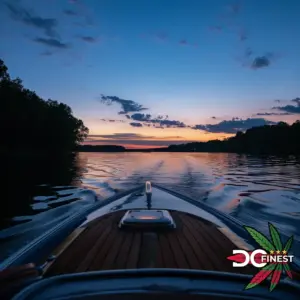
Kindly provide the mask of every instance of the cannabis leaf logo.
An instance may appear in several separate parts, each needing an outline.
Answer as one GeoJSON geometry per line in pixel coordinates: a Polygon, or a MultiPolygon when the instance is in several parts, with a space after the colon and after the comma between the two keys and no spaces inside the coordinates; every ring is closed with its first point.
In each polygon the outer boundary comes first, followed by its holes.
{"type": "MultiPolygon", "coordinates": [[[[270,223],[268,223],[269,227],[269,231],[271,239],[270,242],[267,237],[252,227],[244,226],[244,227],[254,240],[266,251],[270,252],[271,255],[278,255],[280,254],[287,255],[293,241],[293,236],[290,237],[283,247],[279,232],[276,227],[270,223]]],[[[287,262],[277,263],[279,262],[273,262],[268,264],[264,267],[255,275],[253,277],[250,282],[244,289],[249,289],[253,288],[269,277],[271,276],[271,282],[269,290],[272,292],[279,282],[283,271],[292,279],[292,273],[290,267],[287,262]]]]}

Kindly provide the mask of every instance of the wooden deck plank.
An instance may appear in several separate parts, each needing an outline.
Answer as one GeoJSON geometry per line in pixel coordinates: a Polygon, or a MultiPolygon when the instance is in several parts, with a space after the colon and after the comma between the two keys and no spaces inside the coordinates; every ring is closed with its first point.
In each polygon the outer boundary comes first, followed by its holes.
{"type": "MultiPolygon", "coordinates": [[[[188,222],[192,222],[193,226],[198,238],[202,237],[203,241],[203,246],[202,244],[203,250],[205,246],[205,248],[214,263],[214,266],[215,270],[226,270],[228,269],[224,266],[224,262],[225,262],[228,255],[224,254],[223,247],[223,246],[216,243],[215,242],[213,238],[212,238],[215,233],[216,229],[215,228],[211,228],[207,225],[203,226],[205,227],[200,226],[199,222],[192,217],[191,216],[192,219],[188,222]]],[[[230,245],[229,244],[229,249],[227,252],[231,251],[232,254],[233,245],[234,244],[230,245]]]]}
{"type": "Polygon", "coordinates": [[[95,232],[99,228],[101,228],[102,224],[102,220],[99,220],[98,224],[96,223],[94,228],[91,227],[84,230],[67,248],[52,264],[49,269],[46,273],[47,275],[56,274],[72,273],[77,267],[81,260],[80,256],[81,256],[83,252],[90,248],[93,243],[95,232]]]}
{"type": "Polygon", "coordinates": [[[215,270],[220,271],[233,272],[237,272],[241,273],[246,274],[253,270],[250,268],[241,268],[237,271],[238,270],[232,267],[232,262],[225,258],[232,255],[232,251],[237,248],[226,236],[222,235],[220,231],[212,224],[206,224],[203,222],[199,222],[195,216],[191,216],[194,222],[196,231],[203,236],[206,241],[207,245],[210,250],[210,254],[213,259],[215,263],[215,270]]]}
{"type": "MultiPolygon", "coordinates": [[[[180,234],[176,235],[178,241],[184,254],[189,266],[189,268],[194,269],[202,269],[201,265],[197,257],[197,252],[194,252],[193,248],[192,248],[188,239],[192,237],[188,234],[186,234],[186,230],[181,220],[178,216],[178,214],[174,212],[173,215],[176,216],[177,222],[179,222],[181,226],[181,230],[180,234]]],[[[194,240],[193,238],[193,242],[195,242],[194,240]]]]}
{"type": "Polygon", "coordinates": [[[107,222],[107,226],[104,230],[100,236],[95,242],[93,246],[86,254],[86,255],[78,267],[77,266],[76,272],[83,272],[87,271],[95,258],[95,257],[99,251],[100,248],[104,246],[107,239],[109,235],[112,230],[112,226],[108,223],[107,222]]]}
{"type": "Polygon", "coordinates": [[[139,231],[122,230],[118,228],[118,222],[126,211],[117,211],[92,221],[86,225],[86,229],[77,237],[71,243],[59,256],[53,263],[47,271],[45,276],[50,276],[58,274],[100,270],[119,269],[152,268],[156,267],[161,268],[201,269],[231,272],[248,273],[252,273],[252,269],[248,268],[236,269],[232,267],[232,263],[225,258],[232,254],[232,250],[236,248],[232,241],[221,233],[214,224],[186,213],[170,211],[177,225],[176,229],[168,231],[139,231]]]}
{"type": "Polygon", "coordinates": [[[127,260],[126,267],[128,269],[136,269],[138,265],[139,256],[140,252],[141,242],[141,232],[135,232],[134,235],[133,241],[131,247],[127,260]]]}
{"type": "Polygon", "coordinates": [[[120,237],[119,231],[115,227],[113,223],[112,225],[112,230],[111,230],[109,235],[105,242],[105,244],[99,249],[98,253],[90,265],[88,269],[90,271],[94,271],[102,269],[104,264],[106,266],[105,262],[106,258],[111,250],[113,250],[113,245],[115,241],[119,241],[120,237]]]}
{"type": "Polygon", "coordinates": [[[163,262],[163,266],[166,268],[178,268],[178,266],[176,262],[172,251],[168,240],[164,233],[160,233],[158,236],[159,240],[159,245],[162,256],[163,262]]]}
{"type": "Polygon", "coordinates": [[[159,237],[157,234],[158,242],[157,252],[156,263],[156,268],[164,268],[163,260],[162,256],[162,252],[159,244],[159,237]]]}
{"type": "MultiPolygon", "coordinates": [[[[121,252],[121,246],[123,242],[125,242],[127,235],[125,234],[121,234],[119,237],[114,240],[112,245],[105,259],[101,268],[102,270],[106,270],[113,269],[114,264],[119,252],[120,250],[121,252]]],[[[116,233],[119,234],[121,233],[116,233]]]]}
{"type": "Polygon", "coordinates": [[[143,232],[142,235],[141,247],[140,252],[138,264],[138,268],[154,268],[156,265],[157,255],[159,248],[158,236],[156,232],[150,232],[143,232]]]}
{"type": "Polygon", "coordinates": [[[190,267],[186,259],[185,254],[182,249],[180,244],[177,238],[177,234],[175,230],[174,232],[167,233],[166,236],[168,240],[171,247],[172,253],[173,251],[174,258],[177,264],[178,268],[183,269],[189,269],[190,267]]]}
{"type": "Polygon", "coordinates": [[[126,239],[122,245],[119,252],[114,264],[113,269],[125,269],[126,267],[126,263],[127,259],[125,259],[129,257],[130,250],[133,242],[134,235],[133,232],[128,232],[126,239]]]}
{"type": "Polygon", "coordinates": [[[182,219],[182,220],[184,224],[183,230],[186,237],[188,237],[188,240],[190,244],[193,248],[195,253],[196,253],[197,257],[201,264],[201,269],[208,270],[213,270],[217,268],[217,266],[218,262],[211,257],[210,253],[210,249],[206,246],[206,241],[201,234],[200,234],[195,230],[195,226],[196,226],[192,219],[188,218],[183,214],[178,214],[180,219],[182,219]]]}

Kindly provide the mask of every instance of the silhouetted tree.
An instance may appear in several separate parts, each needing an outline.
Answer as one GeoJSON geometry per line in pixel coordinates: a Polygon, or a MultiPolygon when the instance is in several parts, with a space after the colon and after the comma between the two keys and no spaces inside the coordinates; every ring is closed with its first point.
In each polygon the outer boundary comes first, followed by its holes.
{"type": "Polygon", "coordinates": [[[27,152],[67,153],[75,150],[88,134],[88,128],[84,126],[82,121],[73,116],[71,108],[65,104],[54,101],[50,99],[46,101],[39,97],[35,92],[23,87],[21,79],[11,79],[7,68],[2,60],[0,60],[0,119],[1,141],[0,151],[6,153],[27,152]]]}
{"type": "Polygon", "coordinates": [[[50,100],[46,101],[39,97],[35,92],[25,88],[20,78],[12,79],[4,62],[0,59],[0,141],[1,167],[0,192],[7,197],[1,197],[0,220],[19,214],[30,214],[32,196],[37,185],[46,183],[52,185],[67,185],[78,179],[80,170],[77,166],[77,156],[73,152],[88,134],[88,129],[81,120],[73,116],[71,108],[65,104],[50,100]]]}
{"type": "Polygon", "coordinates": [[[300,154],[300,121],[296,121],[294,124],[290,125],[284,122],[280,122],[275,125],[267,125],[248,129],[245,133],[239,132],[233,137],[226,139],[222,141],[218,140],[209,141],[205,143],[204,142],[183,144],[179,145],[173,145],[168,147],[168,150],[174,152],[194,151],[201,152],[232,152],[241,153],[264,154],[300,154]]]}

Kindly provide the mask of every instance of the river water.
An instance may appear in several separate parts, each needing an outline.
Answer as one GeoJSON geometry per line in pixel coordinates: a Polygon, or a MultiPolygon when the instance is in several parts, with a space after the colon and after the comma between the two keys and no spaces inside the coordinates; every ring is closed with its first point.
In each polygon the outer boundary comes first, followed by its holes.
{"type": "Polygon", "coordinates": [[[273,223],[279,230],[284,239],[294,234],[294,254],[300,255],[300,161],[293,157],[284,158],[272,157],[259,157],[235,154],[217,153],[80,153],[77,158],[68,164],[64,161],[56,164],[51,163],[44,165],[38,164],[38,169],[27,168],[24,172],[25,165],[20,171],[20,166],[12,172],[10,178],[14,178],[12,187],[10,179],[9,190],[18,207],[14,217],[3,221],[0,233],[0,261],[45,231],[82,208],[92,204],[96,201],[103,201],[110,196],[143,183],[148,180],[191,197],[234,217],[247,225],[252,226],[268,234],[268,222],[273,223]]]}

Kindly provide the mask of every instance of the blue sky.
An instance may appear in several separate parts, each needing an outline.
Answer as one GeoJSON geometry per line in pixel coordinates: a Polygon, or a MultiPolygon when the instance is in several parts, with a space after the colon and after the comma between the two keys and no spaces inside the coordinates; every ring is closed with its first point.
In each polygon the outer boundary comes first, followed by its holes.
{"type": "Polygon", "coordinates": [[[130,145],[163,145],[185,140],[204,140],[227,137],[237,130],[244,130],[252,126],[266,124],[282,120],[290,123],[298,119],[300,112],[300,104],[297,98],[300,94],[300,54],[299,23],[300,2],[296,0],[252,0],[236,1],[214,0],[41,0],[6,1],[0,0],[1,35],[0,56],[5,62],[11,75],[22,78],[25,86],[36,91],[40,96],[64,102],[71,106],[75,115],[83,119],[92,134],[87,143],[116,143],[130,145]],[[125,114],[118,114],[122,109],[122,104],[133,109],[125,114]],[[148,110],[133,108],[130,100],[148,110]],[[101,95],[117,97],[101,101],[101,95]]]}

